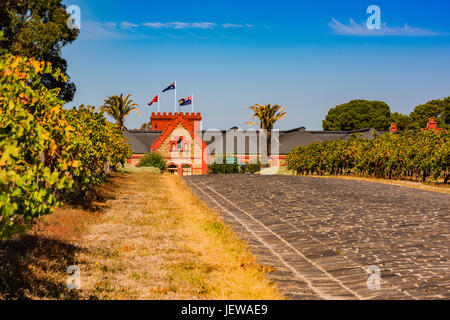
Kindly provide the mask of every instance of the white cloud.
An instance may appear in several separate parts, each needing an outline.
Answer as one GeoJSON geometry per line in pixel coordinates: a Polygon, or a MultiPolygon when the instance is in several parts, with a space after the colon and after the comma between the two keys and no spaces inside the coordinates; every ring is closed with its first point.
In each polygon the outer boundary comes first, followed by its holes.
{"type": "Polygon", "coordinates": [[[202,23],[192,23],[192,28],[206,29],[210,29],[215,27],[216,25],[213,23],[208,22],[204,22],[202,23]]]}
{"type": "Polygon", "coordinates": [[[117,25],[117,23],[113,22],[105,22],[104,25],[105,27],[110,28],[115,28],[117,25]]]}
{"type": "Polygon", "coordinates": [[[121,39],[133,37],[134,38],[154,38],[154,36],[145,34],[136,30],[140,25],[132,23],[125,21],[119,23],[111,22],[87,22],[83,23],[81,30],[80,37],[87,39],[121,39]]]}
{"type": "Polygon", "coordinates": [[[175,29],[183,29],[188,28],[190,27],[190,23],[180,22],[173,22],[171,23],[166,23],[167,27],[175,29]]]}
{"type": "Polygon", "coordinates": [[[251,28],[254,26],[250,24],[239,24],[229,23],[225,23],[221,25],[224,28],[242,28],[244,27],[251,28]]]}
{"type": "Polygon", "coordinates": [[[349,20],[349,24],[342,23],[332,17],[332,22],[329,23],[329,25],[335,34],[353,36],[407,36],[420,37],[433,36],[448,35],[448,33],[443,33],[421,28],[413,27],[406,24],[402,27],[388,27],[385,22],[381,27],[381,29],[375,29],[371,30],[367,28],[365,21],[359,24],[352,19],[349,20]]]}
{"type": "Polygon", "coordinates": [[[159,22],[150,22],[146,23],[143,23],[142,25],[147,27],[159,29],[160,28],[164,28],[168,27],[164,24],[159,22]]]}
{"type": "Polygon", "coordinates": [[[163,28],[180,29],[210,29],[215,28],[216,24],[209,22],[197,22],[193,23],[183,22],[171,22],[167,23],[155,22],[148,22],[141,24],[144,26],[157,29],[163,28]]]}
{"type": "MultiPolygon", "coordinates": [[[[180,22],[182,21],[162,23],[164,22],[148,22],[139,24],[126,21],[120,22],[87,22],[83,24],[80,36],[87,39],[116,39],[133,37],[148,38],[152,38],[156,36],[144,32],[146,30],[138,27],[142,27],[142,26],[153,29],[161,29],[182,30],[186,29],[186,31],[195,30],[211,30],[217,27],[228,28],[252,28],[254,25],[246,24],[241,24],[225,23],[220,25],[210,22],[180,22]]],[[[197,37],[201,37],[200,35],[196,35],[197,37]]]]}
{"type": "Polygon", "coordinates": [[[126,21],[122,21],[124,22],[121,22],[120,26],[122,30],[128,30],[135,31],[132,29],[139,27],[139,25],[137,24],[131,23],[126,21]]]}
{"type": "Polygon", "coordinates": [[[86,22],[82,24],[80,36],[89,39],[122,38],[126,37],[120,31],[117,27],[117,24],[112,22],[100,23],[102,22],[86,22]]]}
{"type": "Polygon", "coordinates": [[[223,26],[221,27],[226,28],[241,28],[244,26],[241,24],[226,23],[221,25],[223,26]]]}

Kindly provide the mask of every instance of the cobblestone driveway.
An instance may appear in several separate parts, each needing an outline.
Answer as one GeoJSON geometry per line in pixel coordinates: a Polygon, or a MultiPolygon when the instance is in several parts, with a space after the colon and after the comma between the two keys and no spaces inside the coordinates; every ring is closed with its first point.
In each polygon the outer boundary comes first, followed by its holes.
{"type": "Polygon", "coordinates": [[[450,298],[450,195],[378,183],[352,180],[289,176],[229,175],[187,176],[186,183],[202,200],[220,212],[227,223],[249,243],[251,250],[262,263],[275,267],[275,271],[269,274],[279,285],[280,289],[287,297],[295,299],[421,299],[450,298]],[[367,286],[368,275],[367,266],[379,266],[381,273],[381,289],[369,290],[367,286]]]}

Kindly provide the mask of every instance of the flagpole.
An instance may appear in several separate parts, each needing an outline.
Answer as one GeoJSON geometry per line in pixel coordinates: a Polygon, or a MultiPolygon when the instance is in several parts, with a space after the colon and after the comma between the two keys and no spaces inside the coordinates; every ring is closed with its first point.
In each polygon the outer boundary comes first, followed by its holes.
{"type": "Polygon", "coordinates": [[[190,99],[192,99],[191,104],[191,111],[193,114],[194,110],[194,96],[195,95],[191,94],[192,98],[190,99]]]}
{"type": "Polygon", "coordinates": [[[160,113],[160,97],[158,92],[158,113],[160,113]]]}
{"type": "Polygon", "coordinates": [[[176,81],[173,83],[175,84],[174,93],[174,100],[175,106],[174,104],[175,110],[175,114],[177,111],[177,106],[176,91],[176,81]]]}

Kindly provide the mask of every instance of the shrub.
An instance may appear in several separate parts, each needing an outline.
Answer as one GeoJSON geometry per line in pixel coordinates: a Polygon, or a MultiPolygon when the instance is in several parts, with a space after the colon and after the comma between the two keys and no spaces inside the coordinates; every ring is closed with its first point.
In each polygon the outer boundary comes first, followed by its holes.
{"type": "Polygon", "coordinates": [[[71,137],[68,150],[72,159],[79,165],[70,172],[75,182],[74,187],[74,191],[79,195],[84,196],[94,187],[104,182],[107,178],[107,166],[117,167],[124,164],[126,160],[130,158],[132,154],[131,146],[127,143],[119,126],[115,124],[108,122],[102,112],[96,112],[94,107],[81,105],[80,107],[65,111],[66,117],[68,122],[75,130],[71,137]]]}
{"type": "Polygon", "coordinates": [[[236,173],[240,173],[240,169],[238,165],[236,164],[232,164],[222,163],[224,164],[216,163],[215,162],[209,165],[208,166],[208,173],[211,174],[236,173]]]}
{"type": "Polygon", "coordinates": [[[216,163],[215,162],[209,165],[208,166],[208,173],[211,174],[236,174],[253,173],[257,172],[261,170],[261,165],[259,161],[255,164],[241,165],[238,164],[216,163]]]}
{"type": "Polygon", "coordinates": [[[144,158],[140,159],[139,163],[138,163],[137,167],[155,167],[159,169],[162,173],[166,170],[167,166],[167,162],[163,155],[159,153],[155,152],[150,152],[146,154],[144,158]]]}
{"type": "Polygon", "coordinates": [[[249,165],[245,166],[245,172],[253,173],[257,172],[261,170],[261,164],[259,160],[259,158],[257,162],[258,163],[251,164],[247,164],[249,165]]]}

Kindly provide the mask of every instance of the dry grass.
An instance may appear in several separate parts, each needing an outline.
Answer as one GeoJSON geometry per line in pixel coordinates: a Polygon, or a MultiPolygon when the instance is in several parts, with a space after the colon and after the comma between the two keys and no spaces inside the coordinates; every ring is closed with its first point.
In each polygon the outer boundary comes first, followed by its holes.
{"type": "Polygon", "coordinates": [[[77,264],[77,254],[85,249],[77,244],[77,241],[87,229],[89,225],[96,223],[101,219],[101,210],[106,200],[111,198],[114,191],[118,186],[120,180],[117,176],[111,183],[105,184],[91,200],[101,200],[102,202],[88,202],[77,204],[67,205],[62,208],[57,208],[53,214],[42,218],[35,224],[33,230],[23,237],[17,236],[8,241],[0,241],[0,299],[75,299],[80,298],[80,292],[68,290],[65,283],[68,276],[65,272],[69,265],[77,264]]]}
{"type": "MultiPolygon", "coordinates": [[[[355,176],[326,176],[312,175],[308,175],[308,176],[320,178],[335,178],[353,180],[359,180],[368,181],[401,186],[423,190],[445,193],[450,194],[450,184],[440,184],[424,183],[416,181],[402,180],[393,180],[377,178],[373,177],[355,176]]],[[[281,167],[277,174],[286,175],[295,175],[295,172],[287,169],[286,167],[281,167]]]]}
{"type": "Polygon", "coordinates": [[[181,179],[175,176],[164,176],[167,187],[175,185],[172,189],[172,199],[178,199],[177,209],[181,214],[184,222],[185,245],[197,258],[200,263],[185,263],[173,265],[171,276],[174,282],[192,281],[195,286],[209,298],[218,299],[278,299],[282,297],[273,284],[266,279],[264,272],[270,272],[270,268],[259,264],[254,257],[249,253],[247,245],[228,227],[216,213],[210,210],[192,194],[181,179]]]}
{"type": "Polygon", "coordinates": [[[63,299],[283,299],[275,285],[269,281],[265,275],[270,269],[260,265],[250,253],[246,244],[223,223],[219,216],[209,209],[194,196],[178,176],[144,173],[131,173],[124,176],[117,175],[103,187],[101,201],[91,203],[87,206],[66,206],[41,220],[30,236],[2,243],[0,247],[0,298],[63,299]],[[81,267],[81,290],[70,291],[65,287],[66,269],[71,263],[81,267]]]}

